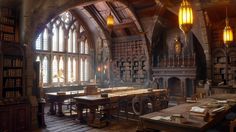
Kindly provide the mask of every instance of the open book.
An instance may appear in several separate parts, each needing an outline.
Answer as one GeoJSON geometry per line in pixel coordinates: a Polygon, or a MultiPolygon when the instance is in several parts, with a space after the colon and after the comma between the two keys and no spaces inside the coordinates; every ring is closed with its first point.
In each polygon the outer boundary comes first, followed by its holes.
{"type": "Polygon", "coordinates": [[[204,113],[206,109],[196,106],[193,106],[190,111],[191,112],[200,113],[204,113]]]}

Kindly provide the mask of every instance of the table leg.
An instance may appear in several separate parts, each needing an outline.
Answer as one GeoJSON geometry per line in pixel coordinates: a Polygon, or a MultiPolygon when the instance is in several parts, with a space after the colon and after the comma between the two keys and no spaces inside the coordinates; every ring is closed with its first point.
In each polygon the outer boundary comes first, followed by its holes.
{"type": "Polygon", "coordinates": [[[90,111],[88,115],[88,123],[89,125],[94,123],[95,118],[96,108],[95,106],[91,106],[89,107],[90,111]]]}
{"type": "Polygon", "coordinates": [[[55,107],[54,109],[55,102],[53,101],[51,102],[50,103],[50,108],[48,113],[52,115],[55,115],[56,114],[55,107]]]}
{"type": "Polygon", "coordinates": [[[87,123],[86,122],[83,116],[83,109],[85,108],[84,105],[80,104],[77,104],[77,110],[78,118],[79,122],[83,124],[83,123],[87,123]]]}
{"type": "Polygon", "coordinates": [[[60,116],[64,116],[64,113],[62,111],[62,102],[57,102],[58,106],[58,110],[57,115],[60,116]]]}

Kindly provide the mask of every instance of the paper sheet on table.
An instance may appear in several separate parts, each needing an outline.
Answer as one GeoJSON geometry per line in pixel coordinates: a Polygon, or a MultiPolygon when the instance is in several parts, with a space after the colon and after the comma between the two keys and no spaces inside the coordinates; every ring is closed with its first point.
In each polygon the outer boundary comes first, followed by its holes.
{"type": "Polygon", "coordinates": [[[217,103],[227,103],[227,100],[217,100],[217,103]]]}
{"type": "Polygon", "coordinates": [[[204,113],[205,111],[205,109],[203,108],[197,107],[199,106],[195,106],[193,107],[192,107],[190,111],[193,112],[200,113],[204,113]]]}
{"type": "Polygon", "coordinates": [[[171,116],[154,116],[156,117],[152,117],[151,119],[156,120],[162,120],[160,119],[167,120],[171,120],[171,116]]]}
{"type": "Polygon", "coordinates": [[[219,108],[217,108],[212,110],[212,112],[219,112],[224,110],[224,106],[223,106],[219,108]]]}

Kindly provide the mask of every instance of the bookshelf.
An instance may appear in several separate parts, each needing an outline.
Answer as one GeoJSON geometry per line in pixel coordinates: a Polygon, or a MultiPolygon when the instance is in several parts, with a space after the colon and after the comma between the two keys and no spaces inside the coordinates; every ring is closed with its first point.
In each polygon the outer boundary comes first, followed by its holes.
{"type": "Polygon", "coordinates": [[[28,98],[26,95],[26,91],[24,81],[24,52],[23,47],[21,44],[12,42],[4,41],[0,41],[1,50],[0,55],[0,87],[0,131],[29,131],[30,125],[30,106],[28,98]]]}
{"type": "Polygon", "coordinates": [[[1,83],[0,93],[1,93],[0,97],[3,98],[17,98],[25,96],[24,79],[24,55],[23,48],[20,44],[11,42],[4,41],[0,41],[1,43],[2,52],[1,57],[1,62],[2,62],[0,66],[1,68],[0,72],[1,76],[1,83]]]}
{"type": "Polygon", "coordinates": [[[11,132],[20,131],[29,131],[30,129],[31,116],[30,112],[30,103],[28,98],[26,95],[26,91],[24,78],[24,74],[25,70],[24,69],[25,65],[24,49],[23,45],[19,43],[19,37],[18,39],[19,33],[18,18],[19,14],[16,14],[17,10],[9,8],[0,6],[0,131],[13,131],[11,132]]]}
{"type": "Polygon", "coordinates": [[[4,55],[3,58],[3,90],[2,94],[3,98],[18,97],[24,96],[23,95],[23,60],[23,56],[9,55],[4,55]]]}
{"type": "Polygon", "coordinates": [[[228,50],[228,56],[226,59],[225,53],[225,49],[223,48],[218,48],[213,51],[213,81],[215,85],[216,85],[221,82],[223,82],[226,78],[229,84],[231,84],[231,81],[235,81],[236,79],[236,53],[235,55],[236,48],[234,47],[230,47],[228,50]],[[228,61],[228,66],[225,65],[228,61]],[[228,74],[225,72],[228,71],[228,74]],[[227,70],[226,71],[226,66],[227,68],[227,70]],[[225,76],[227,75],[227,77],[225,76]]]}
{"type": "Polygon", "coordinates": [[[5,41],[16,42],[18,41],[17,32],[17,25],[16,27],[17,23],[16,18],[17,17],[16,13],[13,9],[5,7],[0,7],[0,40],[5,41]]]}

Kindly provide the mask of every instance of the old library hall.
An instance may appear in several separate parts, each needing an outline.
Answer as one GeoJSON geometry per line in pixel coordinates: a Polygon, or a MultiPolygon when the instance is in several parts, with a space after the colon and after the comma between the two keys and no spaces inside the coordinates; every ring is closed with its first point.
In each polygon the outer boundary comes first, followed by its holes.
{"type": "Polygon", "coordinates": [[[0,132],[232,132],[236,131],[236,4],[236,0],[0,0],[0,132]]]}

